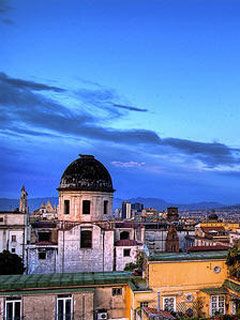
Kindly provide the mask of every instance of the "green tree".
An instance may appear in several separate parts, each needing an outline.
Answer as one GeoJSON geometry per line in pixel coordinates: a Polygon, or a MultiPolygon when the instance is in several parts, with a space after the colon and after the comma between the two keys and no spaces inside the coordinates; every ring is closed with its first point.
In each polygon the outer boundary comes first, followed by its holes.
{"type": "Polygon", "coordinates": [[[234,246],[234,247],[229,250],[228,255],[226,260],[226,264],[227,264],[230,276],[231,276],[240,280],[240,241],[238,241],[234,246]]]}
{"type": "Polygon", "coordinates": [[[22,258],[15,254],[13,254],[6,250],[5,250],[1,253],[0,254],[0,275],[20,274],[23,274],[24,270],[24,266],[22,260],[22,258]]]}
{"type": "Polygon", "coordinates": [[[136,262],[135,263],[131,262],[126,264],[124,270],[127,271],[133,271],[137,269],[137,271],[141,272],[143,271],[144,257],[144,253],[139,251],[137,254],[136,262]]]}

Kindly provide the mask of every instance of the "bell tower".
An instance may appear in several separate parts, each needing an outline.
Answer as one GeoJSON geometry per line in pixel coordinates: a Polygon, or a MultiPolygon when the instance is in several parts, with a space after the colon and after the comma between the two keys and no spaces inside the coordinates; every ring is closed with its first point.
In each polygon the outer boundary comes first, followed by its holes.
{"type": "Polygon", "coordinates": [[[24,184],[21,189],[21,195],[20,200],[19,211],[24,213],[28,213],[28,194],[26,190],[24,184]]]}
{"type": "Polygon", "coordinates": [[[179,252],[179,239],[177,231],[175,227],[176,226],[171,225],[168,231],[166,239],[165,247],[165,251],[168,252],[179,252]]]}

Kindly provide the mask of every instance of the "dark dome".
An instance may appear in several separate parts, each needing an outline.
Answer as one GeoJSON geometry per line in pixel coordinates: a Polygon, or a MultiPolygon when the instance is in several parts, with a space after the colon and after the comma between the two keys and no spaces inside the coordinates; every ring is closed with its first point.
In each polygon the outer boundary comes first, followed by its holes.
{"type": "Polygon", "coordinates": [[[61,178],[60,185],[58,189],[59,191],[64,190],[89,191],[114,192],[112,181],[111,177],[109,173],[102,163],[97,160],[91,155],[80,155],[80,157],[71,163],[66,169],[63,174],[61,178]]]}
{"type": "Polygon", "coordinates": [[[211,220],[218,220],[218,215],[216,213],[212,213],[208,215],[208,219],[211,220]]]}

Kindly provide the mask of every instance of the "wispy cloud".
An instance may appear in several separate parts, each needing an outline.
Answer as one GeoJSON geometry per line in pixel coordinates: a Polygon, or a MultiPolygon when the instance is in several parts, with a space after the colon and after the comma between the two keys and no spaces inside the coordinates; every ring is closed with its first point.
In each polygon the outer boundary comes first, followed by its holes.
{"type": "Polygon", "coordinates": [[[125,109],[131,111],[143,112],[147,112],[149,110],[147,109],[143,109],[131,106],[127,106],[118,104],[113,104],[113,106],[121,109],[125,109]]]}
{"type": "Polygon", "coordinates": [[[12,8],[9,4],[9,1],[7,0],[0,0],[0,21],[5,24],[10,25],[14,24],[13,20],[12,20],[6,16],[10,11],[11,13],[12,8]]]}
{"type": "Polygon", "coordinates": [[[224,144],[215,142],[209,143],[194,141],[184,139],[170,138],[166,138],[161,141],[162,145],[169,146],[184,153],[188,155],[192,155],[200,159],[210,167],[214,167],[219,164],[225,164],[232,165],[236,164],[240,162],[240,149],[230,147],[224,144]]]}
{"type": "Polygon", "coordinates": [[[7,13],[10,9],[11,11],[11,7],[8,5],[8,1],[6,0],[1,0],[0,3],[0,14],[7,13]]]}
{"type": "Polygon", "coordinates": [[[0,81],[1,81],[6,84],[7,84],[16,89],[27,89],[35,91],[45,91],[63,92],[66,90],[65,89],[53,86],[51,86],[41,83],[37,83],[37,82],[20,79],[16,78],[12,78],[2,72],[0,72],[0,81]]]}
{"type": "Polygon", "coordinates": [[[125,98],[116,93],[116,91],[112,89],[103,88],[98,85],[97,88],[80,89],[75,92],[76,97],[87,107],[88,106],[95,109],[99,111],[99,116],[103,112],[107,112],[107,117],[111,119],[120,117],[125,116],[127,111],[134,112],[147,112],[147,109],[139,108],[132,105],[130,106],[125,103],[125,98]]]}
{"type": "MultiPolygon", "coordinates": [[[[33,81],[11,77],[3,73],[0,73],[0,120],[2,131],[9,132],[12,134],[45,137],[64,137],[68,136],[77,139],[83,139],[116,145],[120,145],[123,149],[131,146],[131,149],[155,156],[163,155],[168,156],[168,160],[180,158],[186,166],[191,162],[197,161],[203,164],[201,170],[210,169],[220,172],[230,167],[239,170],[240,158],[240,149],[231,147],[221,143],[213,142],[209,143],[169,137],[170,138],[162,138],[154,130],[136,129],[122,130],[113,128],[114,119],[120,116],[122,117],[126,116],[126,111],[136,111],[145,112],[148,110],[135,107],[129,107],[121,102],[121,97],[113,90],[104,88],[90,89],[80,89],[76,91],[71,91],[61,87],[33,81]],[[64,102],[68,96],[77,97],[76,107],[72,108],[64,102]],[[102,115],[104,110],[104,118],[102,115]],[[108,121],[112,118],[112,122],[108,121]]],[[[122,167],[132,167],[142,166],[143,162],[133,159],[130,161],[124,161],[114,161],[112,165],[122,167]]]]}
{"type": "Polygon", "coordinates": [[[141,167],[145,165],[145,162],[141,162],[131,161],[126,162],[116,161],[112,161],[111,164],[116,167],[127,168],[136,168],[141,167]]]}

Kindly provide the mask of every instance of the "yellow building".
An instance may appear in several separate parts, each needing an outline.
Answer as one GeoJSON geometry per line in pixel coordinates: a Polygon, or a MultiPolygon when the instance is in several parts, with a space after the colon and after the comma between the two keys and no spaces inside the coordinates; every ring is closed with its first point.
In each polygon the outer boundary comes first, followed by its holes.
{"type": "Polygon", "coordinates": [[[235,230],[239,229],[240,225],[239,223],[225,222],[203,222],[199,224],[199,226],[204,228],[205,227],[222,227],[227,231],[237,231],[235,230]]]}
{"type": "MultiPolygon", "coordinates": [[[[145,267],[145,279],[137,280],[133,279],[130,292],[131,304],[130,319],[151,319],[145,317],[148,310],[151,314],[160,309],[197,317],[208,317],[218,313],[223,314],[234,314],[234,304],[230,297],[229,290],[226,285],[228,272],[225,262],[228,251],[211,251],[213,252],[161,254],[148,257],[145,267]]],[[[164,317],[161,319],[169,319],[164,317]]]]}
{"type": "Polygon", "coordinates": [[[195,226],[195,237],[194,246],[214,246],[218,245],[225,246],[227,251],[227,248],[231,247],[230,240],[230,233],[236,232],[239,228],[239,224],[237,223],[233,223],[229,222],[229,223],[220,222],[214,221],[216,222],[204,222],[199,224],[195,226]]]}

